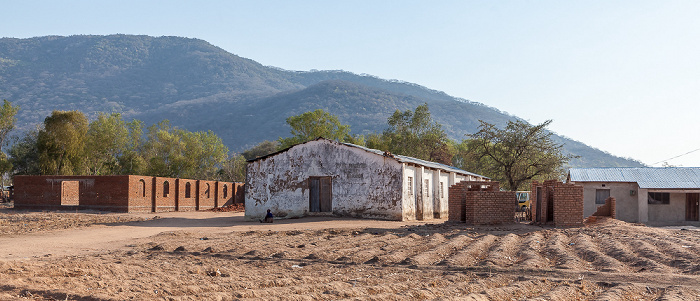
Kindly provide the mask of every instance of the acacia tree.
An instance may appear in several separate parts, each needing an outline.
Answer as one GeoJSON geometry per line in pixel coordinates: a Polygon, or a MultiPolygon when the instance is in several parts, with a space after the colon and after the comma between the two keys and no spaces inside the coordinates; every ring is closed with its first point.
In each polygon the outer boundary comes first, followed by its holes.
{"type": "Polygon", "coordinates": [[[561,154],[563,145],[557,144],[551,139],[552,133],[545,129],[553,120],[548,120],[538,125],[531,125],[521,120],[509,121],[505,129],[500,129],[492,124],[482,121],[477,133],[468,135],[472,139],[464,140],[458,147],[459,155],[454,162],[458,167],[485,175],[503,183],[504,189],[517,190],[533,179],[545,177],[558,177],[562,167],[574,156],[561,154]]]}
{"type": "Polygon", "coordinates": [[[39,131],[37,139],[37,148],[39,155],[39,164],[42,174],[51,175],[67,175],[80,174],[84,172],[84,163],[85,139],[88,127],[88,121],[85,115],[79,111],[53,111],[51,115],[45,118],[44,125],[44,129],[39,131]]]}
{"type": "MultiPolygon", "coordinates": [[[[427,103],[417,107],[414,111],[409,110],[402,112],[398,110],[391,116],[388,119],[389,128],[384,131],[382,138],[387,148],[390,152],[430,161],[434,161],[447,164],[450,164],[452,157],[452,152],[449,145],[449,140],[446,134],[442,129],[441,125],[432,119],[427,103]]],[[[367,145],[374,144],[381,146],[381,143],[373,141],[367,145]]]]}
{"type": "Polygon", "coordinates": [[[291,131],[292,137],[284,138],[279,138],[280,146],[280,150],[294,145],[315,139],[319,137],[340,141],[345,141],[349,134],[350,130],[350,126],[341,124],[337,117],[321,109],[317,110],[290,117],[286,119],[287,124],[291,127],[291,131]]]}

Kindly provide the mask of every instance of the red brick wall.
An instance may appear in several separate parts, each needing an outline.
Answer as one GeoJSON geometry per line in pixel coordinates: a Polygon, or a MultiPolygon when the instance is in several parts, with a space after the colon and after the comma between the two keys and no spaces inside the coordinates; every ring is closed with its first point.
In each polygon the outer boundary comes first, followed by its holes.
{"type": "Polygon", "coordinates": [[[15,189],[14,196],[16,208],[61,210],[90,209],[121,212],[152,212],[203,210],[235,202],[244,203],[243,183],[237,183],[140,176],[135,175],[125,176],[15,176],[14,181],[15,189]],[[207,183],[210,187],[209,196],[206,195],[206,191],[197,189],[200,186],[205,188],[207,183]],[[190,183],[190,198],[186,197],[186,183],[190,183]],[[168,182],[167,197],[163,193],[166,180],[168,182]],[[223,198],[223,188],[226,184],[227,196],[223,198]]]}
{"type": "Polygon", "coordinates": [[[499,191],[499,182],[468,181],[463,181],[449,187],[448,210],[448,221],[460,221],[475,225],[514,223],[515,210],[517,206],[515,192],[509,191],[499,191]]]}
{"type": "Polygon", "coordinates": [[[214,208],[217,191],[216,188],[216,181],[208,181],[198,180],[198,203],[197,210],[205,210],[214,208]]]}
{"type": "Polygon", "coordinates": [[[465,211],[466,223],[474,225],[486,225],[514,223],[515,213],[517,205],[516,195],[514,191],[471,191],[466,193],[465,206],[465,211]]]}
{"type": "Polygon", "coordinates": [[[217,182],[216,184],[217,188],[217,192],[215,202],[215,207],[221,207],[232,204],[234,199],[235,193],[235,189],[232,182],[217,182]]]}
{"type": "Polygon", "coordinates": [[[198,194],[197,189],[197,180],[183,179],[177,179],[178,186],[177,195],[177,211],[193,211],[197,210],[197,198],[198,194]],[[188,184],[189,186],[189,195],[187,194],[188,190],[188,184]]]}
{"type": "Polygon", "coordinates": [[[176,207],[176,197],[177,193],[176,190],[177,184],[175,178],[168,178],[156,177],[154,180],[154,203],[155,205],[154,212],[160,212],[175,211],[176,207]]]}
{"type": "Polygon", "coordinates": [[[245,183],[244,183],[237,182],[233,184],[235,189],[235,196],[233,202],[233,203],[238,204],[245,204],[245,183]]]}
{"type": "Polygon", "coordinates": [[[15,176],[14,180],[15,192],[15,207],[20,208],[43,209],[76,209],[78,206],[85,209],[103,210],[123,212],[128,211],[128,192],[129,180],[128,176],[15,176]],[[62,196],[61,195],[62,187],[64,187],[64,206],[61,205],[62,196]]]}
{"type": "Polygon", "coordinates": [[[133,175],[129,176],[128,195],[128,212],[149,212],[153,211],[153,193],[154,177],[139,176],[133,175]]]}
{"type": "Polygon", "coordinates": [[[615,218],[615,201],[616,201],[614,197],[609,197],[605,200],[605,204],[601,206],[599,206],[593,216],[609,216],[613,218],[615,218]]]}
{"type": "Polygon", "coordinates": [[[579,226],[583,225],[583,186],[573,184],[557,183],[554,189],[554,222],[555,226],[579,226]]]}

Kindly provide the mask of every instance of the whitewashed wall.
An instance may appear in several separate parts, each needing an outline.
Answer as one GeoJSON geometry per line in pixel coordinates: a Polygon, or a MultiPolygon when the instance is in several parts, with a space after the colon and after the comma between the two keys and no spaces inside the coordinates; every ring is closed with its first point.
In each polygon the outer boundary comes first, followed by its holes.
{"type": "Polygon", "coordinates": [[[268,208],[277,216],[289,218],[307,215],[309,211],[309,199],[308,178],[316,176],[332,176],[332,212],[337,215],[375,218],[393,220],[403,220],[403,189],[402,164],[391,158],[382,156],[357,148],[340,144],[329,140],[316,140],[295,146],[284,152],[252,162],[247,166],[245,205],[245,215],[247,220],[255,220],[263,217],[268,208]]]}

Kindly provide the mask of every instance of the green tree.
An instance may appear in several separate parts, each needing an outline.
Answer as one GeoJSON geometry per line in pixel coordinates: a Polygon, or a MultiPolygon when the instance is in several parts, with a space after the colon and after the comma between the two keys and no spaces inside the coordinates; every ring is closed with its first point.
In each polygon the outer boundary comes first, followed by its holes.
{"type": "Polygon", "coordinates": [[[146,162],[141,152],[144,144],[143,133],[143,122],[135,119],[126,124],[129,134],[125,147],[122,154],[119,158],[120,174],[144,174],[147,166],[146,162]]]}
{"type": "Polygon", "coordinates": [[[103,113],[99,113],[98,118],[90,123],[86,135],[86,156],[85,161],[88,175],[109,175],[118,174],[121,170],[119,158],[124,154],[129,138],[129,130],[127,124],[117,112],[109,115],[103,113]]]}
{"type": "Polygon", "coordinates": [[[280,143],[277,141],[270,141],[266,140],[261,142],[253,147],[241,153],[241,154],[246,160],[250,160],[270,154],[276,152],[280,147],[280,143]]]}
{"type": "MultiPolygon", "coordinates": [[[[16,115],[19,110],[19,106],[12,106],[12,103],[6,100],[3,100],[3,104],[0,108],[0,174],[4,175],[9,172],[12,168],[12,164],[8,157],[2,149],[7,143],[7,139],[10,132],[14,129],[16,121],[16,115]]],[[[3,183],[4,186],[4,180],[3,183]]]]}
{"type": "Polygon", "coordinates": [[[350,126],[341,124],[337,117],[321,109],[316,110],[287,118],[286,122],[291,128],[292,137],[284,138],[279,138],[280,146],[281,149],[287,148],[294,145],[315,139],[319,137],[340,141],[344,141],[349,134],[350,130],[350,126]]]}
{"type": "Polygon", "coordinates": [[[45,118],[44,125],[44,129],[39,131],[38,135],[37,146],[39,154],[39,164],[42,174],[51,175],[66,175],[81,174],[85,172],[84,164],[85,144],[85,139],[88,127],[88,120],[82,112],[78,111],[53,111],[52,115],[45,118]]]}
{"type": "Polygon", "coordinates": [[[148,128],[147,139],[144,145],[142,154],[147,166],[144,171],[146,175],[169,177],[204,179],[215,180],[219,175],[219,171],[227,157],[228,150],[223,144],[222,140],[212,132],[191,132],[171,127],[169,121],[165,120],[148,128]]]}
{"type": "Polygon", "coordinates": [[[246,167],[247,163],[245,157],[241,155],[234,154],[224,162],[222,168],[220,172],[220,179],[224,181],[237,182],[245,182],[246,172],[246,167]]]}
{"type": "Polygon", "coordinates": [[[538,125],[532,125],[520,120],[515,121],[509,121],[505,129],[500,129],[493,125],[482,121],[477,133],[469,135],[471,139],[465,140],[461,143],[455,163],[458,167],[490,177],[502,183],[504,188],[511,190],[524,189],[529,182],[534,179],[559,178],[563,166],[574,156],[561,154],[563,145],[556,144],[551,138],[552,134],[545,129],[552,121],[548,120],[538,125]]]}
{"type": "Polygon", "coordinates": [[[382,137],[386,144],[387,150],[393,153],[441,163],[450,164],[452,157],[452,152],[449,146],[449,140],[446,135],[440,124],[433,120],[427,104],[419,105],[414,111],[409,110],[402,112],[398,110],[388,118],[389,129],[385,130],[382,137]]]}
{"type": "Polygon", "coordinates": [[[26,132],[21,138],[15,137],[16,140],[10,148],[8,152],[12,166],[12,173],[18,175],[38,175],[42,173],[39,164],[39,152],[37,147],[37,143],[39,130],[37,129],[26,132]]]}

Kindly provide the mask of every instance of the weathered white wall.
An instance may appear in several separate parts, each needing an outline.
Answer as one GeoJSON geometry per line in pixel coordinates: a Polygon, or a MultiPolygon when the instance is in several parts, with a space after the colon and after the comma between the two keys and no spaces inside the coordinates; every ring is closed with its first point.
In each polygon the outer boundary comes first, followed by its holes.
{"type": "Polygon", "coordinates": [[[309,199],[308,178],[315,176],[332,176],[332,212],[337,215],[365,217],[394,220],[402,220],[402,188],[403,184],[402,165],[394,159],[374,154],[361,149],[326,140],[316,140],[295,146],[284,152],[248,164],[246,180],[245,213],[246,219],[253,220],[262,218],[268,208],[278,217],[299,217],[309,214],[309,199]]]}
{"type": "Polygon", "coordinates": [[[403,212],[402,216],[402,220],[416,220],[416,209],[417,199],[420,187],[417,183],[419,183],[416,177],[417,177],[416,166],[403,163],[403,178],[402,201],[402,208],[403,212]]]}
{"type": "Polygon", "coordinates": [[[449,173],[444,171],[435,170],[433,174],[434,180],[434,190],[433,194],[434,204],[434,218],[443,219],[448,217],[448,201],[449,173]]]}

